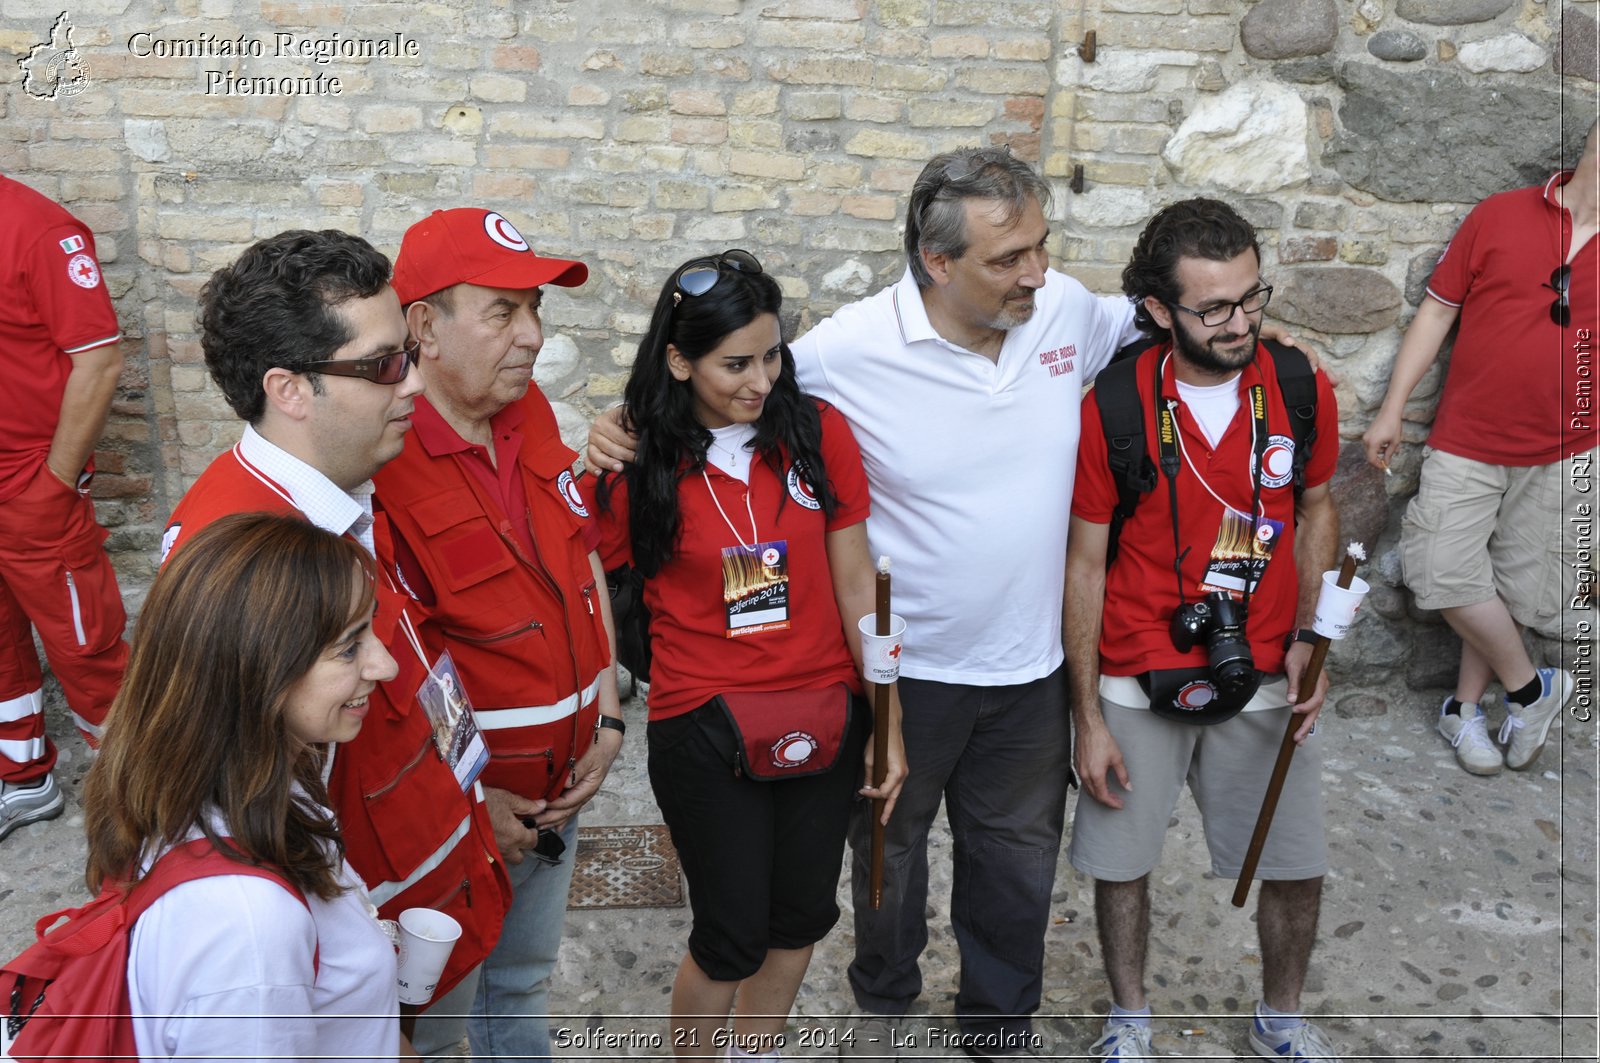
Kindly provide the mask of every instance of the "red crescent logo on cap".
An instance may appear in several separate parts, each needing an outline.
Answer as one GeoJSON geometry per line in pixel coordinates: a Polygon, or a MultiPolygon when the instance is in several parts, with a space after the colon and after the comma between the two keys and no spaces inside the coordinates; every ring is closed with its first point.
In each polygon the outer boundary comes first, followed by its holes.
{"type": "Polygon", "coordinates": [[[506,219],[496,212],[488,212],[484,218],[485,233],[496,243],[513,251],[521,252],[530,250],[530,246],[516,228],[506,219]]]}

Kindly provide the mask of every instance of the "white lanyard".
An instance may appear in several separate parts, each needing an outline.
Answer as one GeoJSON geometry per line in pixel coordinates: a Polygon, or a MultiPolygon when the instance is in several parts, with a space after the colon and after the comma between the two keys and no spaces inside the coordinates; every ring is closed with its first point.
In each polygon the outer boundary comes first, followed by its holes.
{"type": "Polygon", "coordinates": [[[704,466],[702,466],[702,476],[712,500],[722,518],[742,548],[752,551],[760,539],[750,500],[751,489],[747,487],[745,493],[745,502],[752,529],[751,541],[747,543],[740,535],[739,531],[731,522],[716,495],[704,466]]]}
{"type": "MultiPolygon", "coordinates": [[[[1215,492],[1191,460],[1184,445],[1181,431],[1176,430],[1176,408],[1180,403],[1175,399],[1167,399],[1168,407],[1174,411],[1174,434],[1179,452],[1192,473],[1208,494],[1226,509],[1235,509],[1215,492]]],[[[1251,455],[1255,454],[1256,428],[1255,418],[1251,417],[1251,455]]],[[[1256,515],[1264,517],[1265,505],[1263,501],[1256,515]]],[[[1163,376],[1166,364],[1164,360],[1162,368],[1163,376]]],[[[1247,466],[1251,460],[1247,457],[1247,466]]],[[[1171,357],[1169,352],[1167,359],[1171,357]]]]}

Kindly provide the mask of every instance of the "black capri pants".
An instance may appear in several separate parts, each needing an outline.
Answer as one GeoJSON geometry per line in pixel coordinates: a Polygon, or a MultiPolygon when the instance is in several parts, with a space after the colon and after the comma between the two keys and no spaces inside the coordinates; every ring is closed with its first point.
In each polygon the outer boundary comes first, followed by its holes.
{"type": "Polygon", "coordinates": [[[833,768],[823,774],[763,783],[733,773],[737,739],[718,705],[711,701],[685,714],[647,724],[648,771],[653,790],[687,879],[693,922],[688,951],[709,979],[738,982],[758,972],[769,949],[800,949],[824,938],[840,917],[836,897],[851,806],[863,781],[862,760],[872,716],[864,701],[855,697],[843,751],[833,768]]]}

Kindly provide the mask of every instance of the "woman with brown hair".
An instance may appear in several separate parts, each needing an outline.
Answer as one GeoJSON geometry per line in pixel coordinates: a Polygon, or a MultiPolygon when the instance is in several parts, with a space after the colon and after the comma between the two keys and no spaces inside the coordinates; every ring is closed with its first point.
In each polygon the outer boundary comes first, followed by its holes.
{"type": "Polygon", "coordinates": [[[166,851],[199,839],[241,866],[270,868],[277,880],[244,873],[190,880],[161,895],[131,930],[127,975],[139,1056],[151,1058],[394,1058],[400,1051],[394,950],[358,878],[346,865],[334,815],[328,808],[322,775],[333,746],[358,734],[373,686],[394,674],[395,663],[369,630],[374,603],[372,561],[361,547],[296,518],[251,514],[220,519],[185,544],[156,579],[137,624],[125,681],[110,712],[102,749],[84,788],[89,888],[97,892],[104,881],[138,881],[166,851]]]}

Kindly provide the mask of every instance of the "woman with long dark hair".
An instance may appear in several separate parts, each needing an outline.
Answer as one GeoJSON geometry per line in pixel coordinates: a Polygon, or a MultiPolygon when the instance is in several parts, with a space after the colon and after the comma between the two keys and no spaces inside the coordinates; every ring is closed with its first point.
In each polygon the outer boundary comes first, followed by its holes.
{"type": "Polygon", "coordinates": [[[874,609],[874,574],[864,524],[870,505],[859,452],[843,415],[799,390],[793,359],[780,333],[780,288],[749,252],[732,250],[680,265],[663,287],[625,390],[627,419],[638,436],[637,461],[620,477],[603,477],[598,494],[608,568],[629,559],[645,577],[644,600],[652,614],[648,744],[649,777],[687,876],[694,923],[672,996],[674,1051],[682,1057],[704,1056],[772,1059],[813,948],[839,918],[835,897],[851,803],[857,795],[886,798],[886,819],[906,775],[897,696],[892,693],[887,775],[881,790],[862,785],[870,718],[863,695],[857,621],[874,609]],[[737,996],[733,1038],[723,1032],[737,996]]]}
{"type": "Polygon", "coordinates": [[[158,897],[131,928],[127,977],[140,1058],[393,1058],[401,1051],[394,949],[344,854],[321,776],[330,745],[356,737],[375,683],[393,676],[396,664],[369,630],[374,602],[372,561],[360,546],[293,517],[250,514],[217,520],[178,551],[155,580],[136,626],[129,665],[84,789],[89,888],[97,892],[106,880],[136,884],[165,853],[196,840],[242,866],[240,872],[184,882],[158,897]],[[278,881],[245,873],[245,868],[268,868],[278,881]]]}

